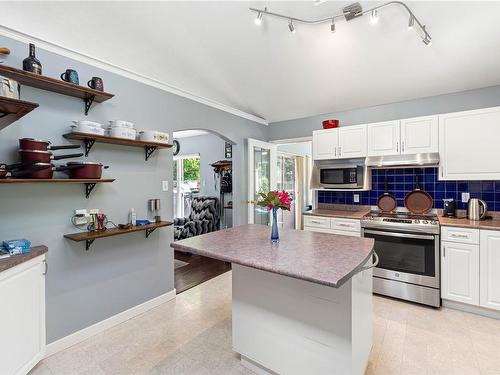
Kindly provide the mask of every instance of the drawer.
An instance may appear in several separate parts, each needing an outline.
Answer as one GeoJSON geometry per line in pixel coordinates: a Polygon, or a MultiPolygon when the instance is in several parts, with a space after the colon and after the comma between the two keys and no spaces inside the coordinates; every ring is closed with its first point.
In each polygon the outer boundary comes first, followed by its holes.
{"type": "Polygon", "coordinates": [[[479,244],[479,229],[469,228],[461,228],[457,227],[441,226],[441,240],[446,241],[462,243],[469,244],[479,244]]]}
{"type": "Polygon", "coordinates": [[[360,220],[352,219],[331,218],[331,229],[333,229],[339,231],[343,231],[356,232],[360,235],[361,227],[360,220]]]}
{"type": "Polygon", "coordinates": [[[304,226],[307,227],[321,228],[326,229],[330,229],[330,218],[324,217],[314,216],[304,215],[304,226]]]}

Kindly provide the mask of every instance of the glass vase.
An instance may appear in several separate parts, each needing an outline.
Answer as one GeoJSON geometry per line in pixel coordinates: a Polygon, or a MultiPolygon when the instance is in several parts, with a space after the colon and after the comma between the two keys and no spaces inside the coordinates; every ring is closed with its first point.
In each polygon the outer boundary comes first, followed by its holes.
{"type": "Polygon", "coordinates": [[[271,242],[274,243],[278,243],[279,241],[279,236],[277,220],[277,216],[278,208],[274,207],[276,208],[273,208],[272,229],[271,232],[271,242]]]}

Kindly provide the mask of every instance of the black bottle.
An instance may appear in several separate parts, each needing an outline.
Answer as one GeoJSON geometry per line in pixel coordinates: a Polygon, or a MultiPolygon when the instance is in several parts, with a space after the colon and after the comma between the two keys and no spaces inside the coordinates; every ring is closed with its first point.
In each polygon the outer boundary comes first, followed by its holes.
{"type": "Polygon", "coordinates": [[[35,53],[35,45],[31,43],[29,45],[29,56],[23,60],[23,70],[37,74],[42,75],[42,66],[39,60],[36,58],[35,53]]]}

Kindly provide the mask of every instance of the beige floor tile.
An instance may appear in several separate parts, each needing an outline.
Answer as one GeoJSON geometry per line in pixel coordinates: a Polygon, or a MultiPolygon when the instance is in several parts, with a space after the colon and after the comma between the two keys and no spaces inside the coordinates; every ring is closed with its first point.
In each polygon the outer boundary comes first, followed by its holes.
{"type": "MultiPolygon", "coordinates": [[[[231,346],[231,273],[229,272],[183,293],[174,300],[170,301],[44,360],[32,370],[31,375],[91,374],[96,375],[159,375],[252,374],[241,366],[238,355],[233,352],[231,346]]],[[[367,375],[426,375],[500,375],[500,321],[445,308],[435,309],[378,296],[374,296],[374,333],[373,344],[366,372],[367,375]]]]}

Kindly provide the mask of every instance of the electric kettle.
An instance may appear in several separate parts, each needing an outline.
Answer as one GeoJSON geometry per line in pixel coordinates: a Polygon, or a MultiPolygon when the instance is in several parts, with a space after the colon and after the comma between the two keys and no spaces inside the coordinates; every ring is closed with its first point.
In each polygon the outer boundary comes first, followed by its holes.
{"type": "Polygon", "coordinates": [[[476,198],[471,198],[468,202],[467,213],[467,217],[471,220],[480,220],[485,218],[487,211],[488,208],[486,202],[480,199],[476,198]]]}

